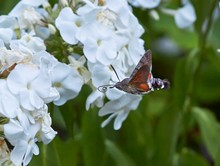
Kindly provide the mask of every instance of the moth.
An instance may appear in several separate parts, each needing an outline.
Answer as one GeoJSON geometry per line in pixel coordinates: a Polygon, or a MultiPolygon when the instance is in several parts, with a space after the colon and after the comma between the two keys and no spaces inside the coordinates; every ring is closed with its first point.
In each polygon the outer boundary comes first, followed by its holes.
{"type": "Polygon", "coordinates": [[[107,90],[107,88],[116,88],[125,92],[133,94],[138,94],[143,95],[141,94],[146,94],[152,91],[162,89],[168,89],[170,86],[170,84],[168,80],[166,79],[154,78],[151,72],[152,66],[152,55],[151,50],[147,50],[147,51],[142,57],[129,78],[126,78],[121,81],[118,82],[114,85],[105,85],[98,87],[98,90],[102,92],[108,91],[107,90]]]}

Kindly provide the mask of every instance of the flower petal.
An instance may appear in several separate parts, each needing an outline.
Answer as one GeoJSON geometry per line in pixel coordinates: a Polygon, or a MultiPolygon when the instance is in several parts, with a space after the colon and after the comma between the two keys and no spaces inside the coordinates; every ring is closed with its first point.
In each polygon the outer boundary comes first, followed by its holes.
{"type": "Polygon", "coordinates": [[[114,124],[114,129],[116,130],[120,129],[122,124],[127,117],[130,111],[121,111],[117,116],[115,119],[114,124]]]}
{"type": "Polygon", "coordinates": [[[60,33],[64,41],[70,44],[77,44],[78,42],[78,41],[75,36],[76,36],[77,28],[77,27],[74,23],[78,18],[80,16],[75,15],[70,7],[65,7],[67,8],[63,8],[60,13],[55,22],[55,23],[57,27],[60,31],[60,33]]]}
{"type": "Polygon", "coordinates": [[[179,28],[186,28],[190,26],[195,22],[196,18],[196,16],[194,8],[190,3],[187,3],[185,6],[177,10],[177,11],[174,17],[176,23],[179,28]]]}

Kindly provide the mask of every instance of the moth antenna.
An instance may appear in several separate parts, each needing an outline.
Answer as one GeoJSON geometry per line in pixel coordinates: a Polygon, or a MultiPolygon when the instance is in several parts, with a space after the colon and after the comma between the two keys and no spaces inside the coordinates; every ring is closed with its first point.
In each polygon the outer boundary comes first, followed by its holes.
{"type": "Polygon", "coordinates": [[[100,92],[104,93],[110,88],[114,88],[114,85],[101,85],[103,86],[99,86],[98,89],[100,92]]]}
{"type": "Polygon", "coordinates": [[[115,69],[112,65],[110,65],[116,75],[117,79],[118,77],[119,83],[120,81],[119,77],[115,69]]]}

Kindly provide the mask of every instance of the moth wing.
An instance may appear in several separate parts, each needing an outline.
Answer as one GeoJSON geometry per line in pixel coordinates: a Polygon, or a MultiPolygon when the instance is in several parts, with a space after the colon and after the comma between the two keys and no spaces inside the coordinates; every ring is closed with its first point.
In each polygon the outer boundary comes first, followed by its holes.
{"type": "Polygon", "coordinates": [[[146,83],[148,79],[150,79],[152,77],[151,72],[151,65],[152,63],[151,52],[149,49],[140,60],[139,62],[132,73],[130,77],[130,79],[129,83],[131,84],[142,83],[146,83]]]}

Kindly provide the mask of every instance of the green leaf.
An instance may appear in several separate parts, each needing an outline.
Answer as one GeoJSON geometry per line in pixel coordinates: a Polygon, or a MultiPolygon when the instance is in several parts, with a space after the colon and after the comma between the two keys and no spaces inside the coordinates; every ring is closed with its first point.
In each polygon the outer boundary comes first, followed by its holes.
{"type": "Polygon", "coordinates": [[[192,0],[192,3],[195,9],[196,14],[197,18],[195,23],[195,27],[197,31],[197,32],[201,32],[202,30],[202,28],[200,28],[204,26],[203,24],[208,15],[211,4],[214,0],[209,0],[209,3],[207,3],[207,0],[192,0]]]}
{"type": "Polygon", "coordinates": [[[220,87],[219,89],[220,81],[220,67],[219,69],[220,64],[220,60],[216,53],[216,50],[214,50],[211,48],[206,50],[205,55],[207,60],[205,64],[204,62],[203,64],[196,80],[195,81],[195,95],[198,101],[206,103],[213,102],[218,102],[220,97],[220,87]]]}
{"type": "Polygon", "coordinates": [[[147,98],[149,98],[150,97],[145,97],[141,102],[140,106],[139,106],[138,110],[130,112],[129,116],[123,124],[122,128],[120,130],[118,135],[120,140],[119,141],[119,145],[123,152],[127,152],[125,153],[132,158],[133,162],[137,165],[142,165],[143,163],[146,165],[152,165],[152,159],[155,151],[154,140],[154,128],[151,122],[152,117],[148,116],[147,113],[148,109],[147,98]]]}
{"type": "Polygon", "coordinates": [[[8,1],[1,1],[0,10],[1,15],[8,14],[14,7],[19,1],[17,0],[12,0],[8,1]]]}
{"type": "Polygon", "coordinates": [[[215,161],[214,164],[216,166],[220,166],[220,148],[219,148],[216,156],[214,160],[215,161]]]}
{"type": "Polygon", "coordinates": [[[197,47],[198,43],[198,37],[195,33],[191,31],[178,28],[176,24],[175,23],[173,16],[168,16],[167,14],[159,13],[160,15],[160,21],[155,21],[154,19],[151,23],[152,25],[151,33],[156,32],[157,34],[158,32],[160,36],[162,33],[167,36],[171,38],[171,40],[175,42],[175,44],[176,44],[182,48],[191,49],[197,47]]]}
{"type": "MultiPolygon", "coordinates": [[[[77,111],[79,110],[73,109],[73,106],[71,102],[70,101],[68,102],[63,105],[59,107],[60,114],[62,115],[63,120],[65,124],[65,126],[68,132],[72,137],[73,135],[74,119],[75,116],[77,111]]],[[[61,121],[60,119],[59,123],[61,121]]]]}
{"type": "MultiPolygon", "coordinates": [[[[53,117],[57,120],[56,122],[58,125],[59,126],[64,124],[60,124],[62,120],[65,125],[65,130],[67,130],[70,137],[71,135],[72,139],[76,133],[77,134],[81,124],[82,116],[83,112],[86,111],[85,108],[85,102],[88,95],[91,91],[90,87],[86,86],[83,86],[79,96],[78,96],[72,100],[69,101],[64,104],[65,105],[59,106],[58,110],[55,110],[54,112],[55,116],[53,117]],[[60,113],[56,113],[59,109],[60,113]],[[62,117],[57,116],[59,115],[62,115],[62,117]]],[[[61,129],[63,127],[62,125],[61,129]]]]}
{"type": "Polygon", "coordinates": [[[199,57],[198,51],[195,49],[187,56],[180,60],[179,61],[176,67],[175,71],[173,87],[173,98],[174,108],[175,106],[177,110],[178,109],[182,110],[183,107],[188,95],[192,95],[192,88],[194,77],[195,71],[198,65],[199,57]]]}
{"type": "Polygon", "coordinates": [[[195,152],[189,149],[184,148],[180,154],[177,154],[175,155],[174,166],[209,166],[208,162],[201,156],[195,152]]]}
{"type": "Polygon", "coordinates": [[[134,162],[123,152],[118,148],[116,144],[115,144],[111,141],[110,140],[106,140],[105,142],[106,148],[107,153],[113,158],[116,164],[114,165],[119,166],[135,166],[134,162]]]}
{"type": "Polygon", "coordinates": [[[77,151],[79,143],[75,141],[71,140],[65,141],[60,140],[59,137],[56,137],[49,145],[41,144],[39,146],[40,150],[40,154],[38,156],[34,156],[30,164],[30,166],[40,166],[38,165],[45,166],[52,166],[50,165],[57,166],[62,166],[69,165],[70,162],[71,164],[71,166],[73,166],[77,165],[77,151]]]}
{"type": "Polygon", "coordinates": [[[29,165],[32,166],[40,166],[38,165],[45,166],[51,166],[49,165],[57,166],[61,166],[58,157],[59,159],[59,157],[56,152],[57,152],[52,145],[52,143],[51,143],[47,145],[46,145],[42,143],[40,145],[39,144],[40,154],[36,156],[33,156],[33,157],[29,165]]]}
{"type": "Polygon", "coordinates": [[[214,47],[216,51],[216,48],[220,48],[220,42],[219,38],[220,40],[220,35],[219,31],[220,27],[220,17],[216,17],[218,18],[214,18],[216,19],[212,29],[211,28],[210,39],[211,45],[214,46],[214,47]]]}
{"type": "Polygon", "coordinates": [[[60,166],[70,165],[68,164],[71,163],[71,166],[73,166],[77,165],[78,160],[77,158],[77,154],[79,147],[79,141],[76,141],[71,139],[67,141],[61,140],[60,141],[59,137],[55,137],[57,138],[52,142],[54,149],[55,151],[56,149],[56,154],[59,160],[60,166]]]}
{"type": "Polygon", "coordinates": [[[174,109],[168,111],[160,118],[159,123],[156,129],[156,135],[155,139],[156,145],[156,152],[154,158],[154,164],[152,165],[158,166],[162,166],[160,165],[167,166],[171,166],[172,164],[173,157],[175,153],[175,151],[177,144],[178,133],[181,120],[180,112],[178,112],[174,109]]]}
{"type": "Polygon", "coordinates": [[[99,166],[103,165],[104,161],[104,157],[105,151],[104,152],[105,147],[104,144],[104,140],[102,131],[99,120],[97,115],[97,111],[93,109],[93,110],[88,111],[83,113],[82,128],[82,141],[83,153],[84,165],[87,166],[95,166],[99,165],[99,166]]]}
{"type": "Polygon", "coordinates": [[[196,107],[194,107],[192,111],[193,111],[193,115],[199,126],[201,133],[202,138],[212,158],[215,159],[217,156],[218,152],[220,148],[220,125],[214,115],[210,110],[202,108],[196,107]]]}

